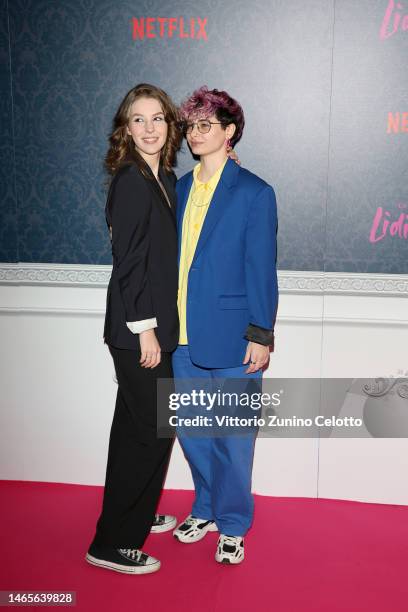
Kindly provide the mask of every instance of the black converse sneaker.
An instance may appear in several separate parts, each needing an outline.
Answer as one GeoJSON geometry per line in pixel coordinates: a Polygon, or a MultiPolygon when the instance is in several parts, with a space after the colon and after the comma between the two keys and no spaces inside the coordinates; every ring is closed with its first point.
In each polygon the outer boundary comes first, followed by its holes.
{"type": "Polygon", "coordinates": [[[169,515],[164,515],[156,514],[154,521],[151,528],[151,533],[160,533],[168,531],[174,528],[177,522],[176,517],[169,515]]]}
{"type": "Polygon", "coordinates": [[[218,530],[214,521],[206,520],[189,515],[173,532],[174,537],[181,542],[186,543],[193,543],[198,541],[205,537],[208,532],[213,532],[218,530]]]}
{"type": "Polygon", "coordinates": [[[218,562],[225,564],[240,564],[244,559],[244,538],[237,536],[230,536],[221,534],[218,540],[215,558],[218,562]]]}
{"type": "Polygon", "coordinates": [[[138,549],[118,549],[107,547],[99,547],[92,544],[85,558],[87,562],[96,566],[124,573],[133,574],[145,574],[154,572],[160,569],[160,561],[138,549]]]}

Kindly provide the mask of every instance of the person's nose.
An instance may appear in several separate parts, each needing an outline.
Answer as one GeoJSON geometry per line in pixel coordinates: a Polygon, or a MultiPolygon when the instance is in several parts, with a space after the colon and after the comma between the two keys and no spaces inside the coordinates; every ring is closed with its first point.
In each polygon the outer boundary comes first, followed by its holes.
{"type": "Polygon", "coordinates": [[[194,123],[192,127],[191,133],[189,134],[194,135],[192,134],[196,135],[200,133],[198,129],[198,124],[196,123],[194,123]]]}
{"type": "Polygon", "coordinates": [[[154,132],[154,124],[152,120],[151,121],[147,120],[145,124],[145,128],[146,132],[150,133],[154,132]]]}

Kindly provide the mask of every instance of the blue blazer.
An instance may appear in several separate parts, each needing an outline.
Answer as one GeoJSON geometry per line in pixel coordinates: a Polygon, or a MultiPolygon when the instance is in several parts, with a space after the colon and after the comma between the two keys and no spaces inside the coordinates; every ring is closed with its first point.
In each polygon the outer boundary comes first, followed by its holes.
{"type": "MultiPolygon", "coordinates": [[[[242,364],[248,341],[245,337],[249,328],[269,333],[273,332],[278,302],[278,292],[276,266],[276,249],[277,215],[275,194],[273,188],[260,178],[229,159],[225,166],[206,215],[188,277],[187,310],[187,333],[191,358],[194,363],[200,366],[214,369],[236,367],[242,364]]],[[[177,221],[179,241],[179,260],[183,218],[193,180],[192,171],[182,177],[176,184],[177,198],[177,221]]]]}

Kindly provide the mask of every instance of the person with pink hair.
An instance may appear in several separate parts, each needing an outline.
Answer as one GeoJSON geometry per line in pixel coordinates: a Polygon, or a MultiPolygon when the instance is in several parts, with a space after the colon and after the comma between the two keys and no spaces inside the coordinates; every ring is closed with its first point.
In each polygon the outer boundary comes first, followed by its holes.
{"type": "MultiPolygon", "coordinates": [[[[177,387],[187,380],[200,378],[210,383],[220,379],[260,380],[274,342],[274,329],[278,300],[276,261],[277,212],[274,189],[263,180],[228,158],[228,152],[241,138],[245,122],[242,107],[227,92],[203,86],[195,91],[181,106],[185,135],[192,154],[200,158],[200,163],[176,183],[178,201],[177,218],[179,242],[179,277],[178,304],[180,331],[178,346],[173,355],[173,369],[177,387]]],[[[178,430],[179,440],[191,468],[196,494],[191,513],[172,533],[182,543],[196,543],[210,531],[220,531],[215,557],[219,563],[238,564],[244,560],[244,536],[251,525],[253,516],[253,499],[251,493],[251,477],[256,430],[243,435],[189,436],[178,430]]]]}

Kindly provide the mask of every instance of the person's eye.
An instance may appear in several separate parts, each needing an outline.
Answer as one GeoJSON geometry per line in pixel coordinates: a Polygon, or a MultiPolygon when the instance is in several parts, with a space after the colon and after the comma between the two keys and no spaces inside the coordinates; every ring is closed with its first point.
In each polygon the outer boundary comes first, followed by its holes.
{"type": "Polygon", "coordinates": [[[139,117],[136,117],[134,120],[134,122],[139,123],[143,122],[144,121],[143,118],[139,117]]]}
{"type": "Polygon", "coordinates": [[[160,116],[156,116],[158,117],[155,117],[155,121],[161,122],[164,121],[164,117],[160,116]]]}

